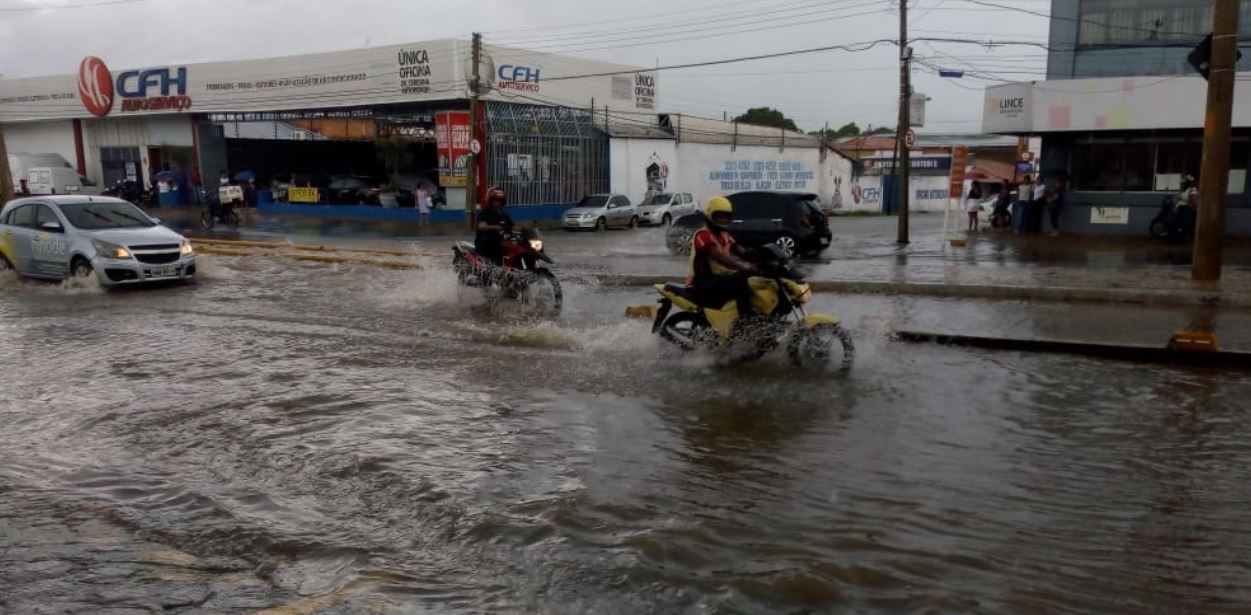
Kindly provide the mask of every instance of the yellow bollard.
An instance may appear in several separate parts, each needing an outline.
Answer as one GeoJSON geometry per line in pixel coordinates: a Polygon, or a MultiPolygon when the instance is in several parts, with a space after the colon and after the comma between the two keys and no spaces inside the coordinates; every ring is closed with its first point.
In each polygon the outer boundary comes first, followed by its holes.
{"type": "Polygon", "coordinates": [[[1220,348],[1218,340],[1214,333],[1206,331],[1180,331],[1173,334],[1168,345],[1169,350],[1191,352],[1218,352],[1220,348]]]}
{"type": "Polygon", "coordinates": [[[963,238],[950,238],[950,245],[953,247],[967,247],[967,239],[963,238]]]}

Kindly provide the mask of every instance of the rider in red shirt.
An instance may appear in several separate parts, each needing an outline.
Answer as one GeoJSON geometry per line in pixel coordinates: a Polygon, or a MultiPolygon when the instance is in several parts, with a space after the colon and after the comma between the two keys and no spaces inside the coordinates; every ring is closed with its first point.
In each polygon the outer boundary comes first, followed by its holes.
{"type": "Polygon", "coordinates": [[[740,318],[752,314],[751,293],[748,278],[759,271],[757,267],[745,261],[745,250],[735,242],[728,229],[732,213],[732,205],[725,197],[717,196],[709,199],[704,208],[705,226],[694,233],[686,283],[692,287],[701,305],[716,309],[733,299],[736,303],[740,318]]]}

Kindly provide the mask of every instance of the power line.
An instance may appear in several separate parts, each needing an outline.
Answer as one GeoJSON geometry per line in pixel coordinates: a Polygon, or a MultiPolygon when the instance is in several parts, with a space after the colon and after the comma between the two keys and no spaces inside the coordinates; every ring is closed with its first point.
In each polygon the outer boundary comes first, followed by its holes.
{"type": "Polygon", "coordinates": [[[147,1],[145,0],[105,0],[98,2],[68,5],[44,5],[21,7],[0,7],[0,12],[26,12],[90,8],[138,3],[147,1]]]}

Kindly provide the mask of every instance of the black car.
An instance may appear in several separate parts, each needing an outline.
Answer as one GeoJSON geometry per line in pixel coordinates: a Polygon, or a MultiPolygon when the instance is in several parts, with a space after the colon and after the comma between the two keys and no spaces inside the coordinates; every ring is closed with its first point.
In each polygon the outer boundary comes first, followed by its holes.
{"type": "Polygon", "coordinates": [[[367,177],[340,175],[331,177],[323,192],[323,200],[330,204],[340,205],[361,204],[380,205],[379,193],[367,177]]]}
{"type": "MultiPolygon", "coordinates": [[[[816,257],[831,244],[832,237],[827,216],[821,210],[819,196],[811,193],[763,191],[738,192],[727,197],[734,206],[730,230],[736,241],[747,248],[772,243],[777,245],[789,256],[816,257]]],[[[704,222],[702,212],[675,219],[666,236],[666,244],[673,254],[689,253],[691,236],[704,222]]]]}

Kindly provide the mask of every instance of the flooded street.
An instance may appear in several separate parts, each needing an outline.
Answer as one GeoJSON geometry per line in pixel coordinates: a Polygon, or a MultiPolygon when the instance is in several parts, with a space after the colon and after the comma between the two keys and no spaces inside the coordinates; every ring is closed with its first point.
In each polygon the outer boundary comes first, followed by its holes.
{"type": "MultiPolygon", "coordinates": [[[[856,330],[857,364],[850,374],[795,370],[781,357],[734,369],[665,352],[644,322],[623,320],[624,305],[652,302],[647,288],[605,288],[586,276],[566,277],[566,313],[555,323],[515,322],[485,306],[476,291],[459,289],[442,258],[417,271],[202,255],[200,285],[115,293],[0,278],[0,362],[4,367],[0,442],[0,613],[362,613],[1246,613],[1251,606],[1251,536],[1246,531],[1251,479],[1251,378],[1240,372],[892,343],[893,322],[1047,332],[1077,326],[1126,337],[1125,320],[1171,326],[1186,317],[1135,306],[1042,306],[908,297],[818,296],[813,309],[837,313],[856,330]]],[[[1251,330],[1243,314],[1221,314],[1227,326],[1251,330]]]]}

